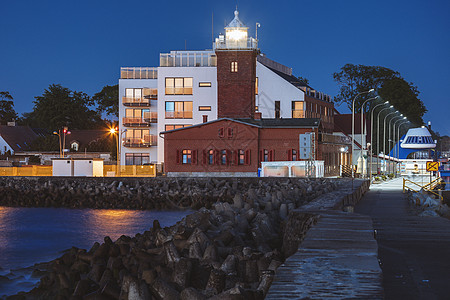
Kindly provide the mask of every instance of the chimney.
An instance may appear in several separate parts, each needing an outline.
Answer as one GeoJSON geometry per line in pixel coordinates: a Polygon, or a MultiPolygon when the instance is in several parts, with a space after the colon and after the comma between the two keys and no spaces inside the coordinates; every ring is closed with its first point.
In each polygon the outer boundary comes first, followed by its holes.
{"type": "Polygon", "coordinates": [[[15,127],[16,125],[15,121],[10,121],[12,122],[7,122],[7,126],[11,127],[15,127]]]}
{"type": "Polygon", "coordinates": [[[262,116],[262,113],[260,112],[255,112],[254,115],[254,119],[257,120],[261,120],[262,116]]]}

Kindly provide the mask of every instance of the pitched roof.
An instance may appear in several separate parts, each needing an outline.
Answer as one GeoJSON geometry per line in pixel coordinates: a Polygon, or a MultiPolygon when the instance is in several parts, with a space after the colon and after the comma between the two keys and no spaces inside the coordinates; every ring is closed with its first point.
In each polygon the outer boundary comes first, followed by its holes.
{"type": "Polygon", "coordinates": [[[109,135],[109,131],[103,130],[70,130],[71,134],[70,135],[66,135],[66,143],[70,144],[74,142],[77,142],[80,146],[81,147],[85,146],[92,142],[97,141],[109,135]]]}
{"type": "Polygon", "coordinates": [[[293,85],[298,88],[303,87],[308,87],[312,89],[311,87],[304,82],[300,80],[296,77],[292,75],[287,75],[289,74],[284,73],[265,65],[268,68],[279,76],[293,85]]]}
{"type": "Polygon", "coordinates": [[[0,135],[13,150],[15,152],[27,150],[32,141],[38,137],[38,136],[30,127],[26,126],[12,126],[0,125],[0,135]]]}

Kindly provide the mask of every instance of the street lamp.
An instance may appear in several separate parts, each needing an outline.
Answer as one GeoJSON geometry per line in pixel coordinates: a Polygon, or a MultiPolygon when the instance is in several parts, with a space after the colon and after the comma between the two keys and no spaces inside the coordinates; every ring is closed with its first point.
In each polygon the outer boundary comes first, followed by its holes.
{"type": "MultiPolygon", "coordinates": [[[[371,145],[369,155],[370,153],[370,162],[371,160],[370,168],[369,173],[370,171],[370,175],[369,177],[371,182],[372,176],[372,162],[373,144],[373,113],[378,106],[380,106],[385,105],[389,103],[389,101],[385,101],[384,103],[381,103],[373,107],[371,111],[371,118],[370,116],[371,124],[371,137],[370,141],[371,145]]],[[[377,157],[377,169],[378,167],[378,155],[377,157]]],[[[378,133],[378,128],[377,131],[378,133]]],[[[378,168],[377,171],[378,173],[378,168]]]]}
{"type": "Polygon", "coordinates": [[[364,177],[365,174],[367,169],[366,162],[367,164],[367,159],[365,164],[364,159],[364,149],[366,149],[366,136],[364,122],[364,105],[368,102],[380,98],[379,96],[375,96],[377,97],[370,98],[364,101],[362,105],[361,106],[361,149],[360,153],[362,160],[363,165],[362,176],[364,177]]]}
{"type": "MultiPolygon", "coordinates": [[[[380,145],[379,140],[380,134],[377,134],[377,175],[380,171],[381,174],[381,171],[379,167],[379,153],[380,155],[379,146],[380,145]]],[[[390,106],[379,111],[377,117],[377,132],[378,132],[380,127],[379,123],[380,119],[380,113],[384,110],[393,108],[393,105],[390,105],[390,106]]]]}
{"type": "Polygon", "coordinates": [[[119,129],[114,127],[113,127],[109,130],[111,134],[116,135],[117,143],[117,147],[116,170],[117,175],[120,175],[120,153],[119,140],[123,134],[123,133],[127,132],[127,129],[123,129],[120,133],[120,136],[119,133],[119,129]]]}
{"type": "Polygon", "coordinates": [[[52,133],[58,136],[59,138],[60,154],[60,158],[62,158],[64,157],[65,143],[65,139],[66,135],[72,134],[70,133],[72,132],[68,131],[68,127],[63,127],[63,129],[61,130],[55,131],[52,133]],[[61,135],[63,135],[63,142],[61,142],[61,135]],[[62,134],[61,132],[62,131],[62,134]]]}
{"type": "Polygon", "coordinates": [[[386,120],[389,115],[394,114],[399,112],[397,111],[393,111],[395,112],[388,113],[385,117],[383,122],[384,126],[383,135],[383,156],[385,163],[386,166],[386,153],[385,155],[386,147],[385,148],[386,141],[386,137],[385,133],[386,127],[386,120]]]}
{"type": "MultiPolygon", "coordinates": [[[[410,123],[410,122],[411,121],[407,120],[404,122],[399,124],[397,134],[398,140],[400,143],[400,128],[402,125],[410,123]]],[[[400,144],[399,142],[399,147],[397,149],[397,158],[399,161],[399,152],[400,144]]]]}
{"type": "MultiPolygon", "coordinates": [[[[399,145],[400,144],[398,144],[396,148],[395,147],[395,142],[397,141],[399,143],[399,138],[397,140],[395,137],[395,126],[399,121],[403,121],[407,119],[408,118],[404,117],[397,120],[393,123],[393,151],[392,152],[394,159],[396,155],[395,156],[396,149],[398,152],[399,145]]],[[[398,167],[397,167],[395,169],[394,175],[395,173],[395,177],[397,177],[397,171],[398,167]]],[[[397,160],[397,166],[398,166],[398,158],[397,160]]]]}
{"type": "MultiPolygon", "coordinates": [[[[398,115],[400,116],[394,116],[389,120],[388,125],[388,147],[387,151],[389,154],[390,159],[395,156],[391,156],[390,153],[392,148],[391,147],[391,142],[394,140],[391,140],[391,122],[397,118],[401,118],[393,122],[393,136],[394,138],[395,128],[395,123],[400,120],[403,119],[403,114],[398,115]]],[[[388,172],[390,173],[391,169],[391,164],[389,164],[389,168],[388,172]]]]}
{"type": "Polygon", "coordinates": [[[352,178],[354,177],[353,164],[354,142],[354,130],[355,124],[354,126],[355,120],[354,122],[355,105],[355,101],[358,96],[363,94],[368,93],[374,92],[374,89],[370,89],[370,90],[363,92],[359,93],[353,98],[352,103],[352,147],[351,158],[352,174],[352,178]]]}

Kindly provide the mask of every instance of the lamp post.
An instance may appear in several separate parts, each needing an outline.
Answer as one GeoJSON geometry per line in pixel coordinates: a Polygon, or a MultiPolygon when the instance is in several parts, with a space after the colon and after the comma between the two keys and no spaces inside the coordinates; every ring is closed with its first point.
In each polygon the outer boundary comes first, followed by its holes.
{"type": "MultiPolygon", "coordinates": [[[[387,152],[389,153],[389,157],[391,158],[395,157],[395,155],[391,156],[390,153],[392,148],[391,147],[391,142],[393,142],[393,139],[391,140],[391,124],[393,121],[393,137],[394,139],[395,133],[395,123],[403,118],[403,114],[398,115],[400,116],[394,116],[389,120],[388,125],[388,147],[387,152]],[[395,121],[394,121],[396,118],[401,118],[395,121]]],[[[390,173],[391,171],[391,167],[389,164],[389,168],[388,172],[390,173]]]]}
{"type": "MultiPolygon", "coordinates": [[[[370,171],[370,175],[369,177],[371,182],[372,176],[372,162],[373,144],[373,113],[378,106],[385,105],[389,103],[388,101],[383,102],[385,103],[381,103],[373,107],[371,111],[371,118],[370,116],[371,124],[371,136],[370,141],[371,145],[369,154],[371,163],[369,173],[370,171]]],[[[378,167],[378,155],[377,157],[377,169],[378,167]]],[[[377,171],[378,173],[378,168],[377,171]]]]}
{"type": "Polygon", "coordinates": [[[361,106],[361,151],[360,151],[362,159],[363,165],[362,177],[364,177],[365,173],[364,170],[367,170],[366,163],[364,163],[364,149],[366,149],[366,136],[364,122],[364,106],[367,102],[378,99],[379,97],[380,96],[375,96],[377,97],[370,98],[364,101],[362,105],[361,106]]]}
{"type": "Polygon", "coordinates": [[[370,93],[374,91],[374,89],[369,89],[371,90],[359,93],[353,98],[352,103],[352,143],[351,158],[352,174],[352,178],[354,177],[353,164],[354,145],[354,127],[355,127],[354,123],[355,105],[355,101],[358,96],[366,93],[370,93]]]}
{"type": "Polygon", "coordinates": [[[60,158],[62,158],[64,157],[65,143],[65,139],[66,135],[72,134],[70,133],[72,132],[68,131],[68,127],[63,127],[62,132],[61,134],[61,130],[55,131],[52,133],[58,136],[59,138],[60,154],[60,158]],[[61,135],[63,135],[63,138],[61,138],[61,135]]]}
{"type": "MultiPolygon", "coordinates": [[[[383,135],[383,154],[384,160],[387,160],[386,159],[386,153],[385,155],[386,147],[385,148],[386,141],[386,133],[385,135],[386,127],[386,120],[389,115],[394,114],[399,112],[397,111],[393,111],[395,112],[388,113],[385,117],[383,122],[384,126],[383,135]]],[[[386,165],[386,161],[385,162],[385,166],[386,165]]]]}
{"type": "MultiPolygon", "coordinates": [[[[393,157],[396,158],[396,157],[395,153],[397,149],[398,151],[399,145],[397,145],[396,149],[395,146],[396,141],[399,142],[399,137],[398,139],[394,138],[396,137],[395,133],[396,133],[395,129],[395,125],[400,121],[406,120],[408,118],[404,117],[399,119],[394,122],[393,123],[393,152],[393,157]]],[[[396,178],[397,176],[398,162],[398,158],[397,160],[397,168],[396,166],[395,171],[394,173],[396,178]]]]}
{"type": "MultiPolygon", "coordinates": [[[[380,155],[379,147],[379,140],[380,134],[377,134],[377,175],[379,171],[381,174],[381,168],[379,168],[379,153],[380,155]]],[[[393,108],[393,105],[391,105],[388,107],[383,109],[378,112],[377,121],[377,133],[379,129],[380,128],[379,124],[380,118],[380,113],[384,110],[393,108]]]]}
{"type": "Polygon", "coordinates": [[[120,175],[120,156],[121,150],[119,146],[119,140],[123,134],[123,133],[127,132],[127,129],[123,129],[119,135],[119,129],[113,127],[109,130],[111,134],[116,135],[117,143],[117,157],[116,161],[117,175],[120,175]]]}
{"type": "MultiPolygon", "coordinates": [[[[400,143],[400,128],[402,125],[410,123],[410,122],[411,121],[407,120],[404,122],[399,124],[397,134],[398,140],[400,143]]],[[[399,152],[400,144],[399,142],[399,146],[397,150],[397,158],[399,161],[399,152]]]]}

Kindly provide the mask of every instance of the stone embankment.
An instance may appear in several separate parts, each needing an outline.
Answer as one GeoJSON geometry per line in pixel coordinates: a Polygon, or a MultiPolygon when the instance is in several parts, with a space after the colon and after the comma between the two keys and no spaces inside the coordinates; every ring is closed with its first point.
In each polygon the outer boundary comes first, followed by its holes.
{"type": "MultiPolygon", "coordinates": [[[[292,222],[287,221],[289,213],[320,195],[346,187],[350,184],[348,180],[318,179],[239,179],[154,179],[146,181],[133,180],[89,183],[88,179],[75,182],[64,180],[57,182],[46,180],[28,186],[26,181],[12,181],[1,185],[0,190],[22,190],[27,198],[39,194],[45,188],[48,193],[65,194],[60,189],[73,195],[65,199],[65,206],[72,207],[70,203],[84,203],[80,195],[86,195],[95,200],[96,196],[108,202],[108,197],[122,197],[111,200],[115,203],[126,202],[123,207],[134,207],[132,202],[141,200],[138,208],[157,207],[150,205],[152,198],[146,195],[146,191],[161,201],[171,201],[170,207],[202,207],[171,227],[161,228],[157,220],[150,230],[132,237],[123,236],[114,242],[107,236],[102,244],[96,243],[89,251],[72,248],[61,257],[47,264],[38,287],[27,293],[16,295],[12,299],[229,299],[263,299],[268,291],[278,266],[295,251],[306,232],[317,218],[312,214],[306,214],[292,222]]],[[[50,204],[58,200],[41,197],[50,204]]],[[[9,195],[21,196],[10,191],[9,195]]],[[[31,199],[22,202],[33,203],[31,199]]]]}

